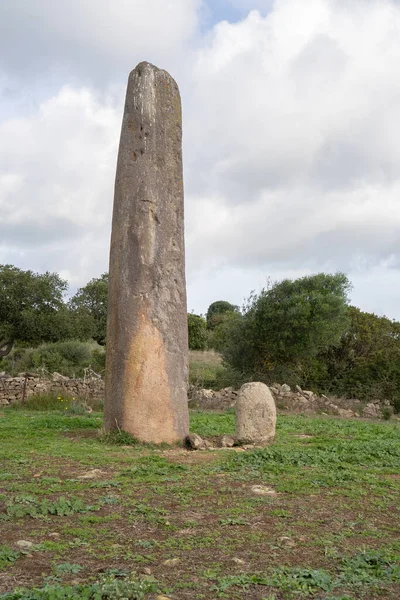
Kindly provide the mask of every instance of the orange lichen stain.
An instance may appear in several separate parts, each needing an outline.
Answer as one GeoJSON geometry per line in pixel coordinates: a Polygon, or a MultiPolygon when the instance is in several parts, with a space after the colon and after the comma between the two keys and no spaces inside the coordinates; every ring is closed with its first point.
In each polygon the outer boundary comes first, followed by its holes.
{"type": "Polygon", "coordinates": [[[163,341],[160,333],[148,319],[141,315],[141,327],[132,342],[125,366],[124,385],[124,399],[123,422],[120,427],[143,442],[156,443],[174,443],[180,439],[175,430],[168,379],[166,368],[166,360],[163,341]]]}

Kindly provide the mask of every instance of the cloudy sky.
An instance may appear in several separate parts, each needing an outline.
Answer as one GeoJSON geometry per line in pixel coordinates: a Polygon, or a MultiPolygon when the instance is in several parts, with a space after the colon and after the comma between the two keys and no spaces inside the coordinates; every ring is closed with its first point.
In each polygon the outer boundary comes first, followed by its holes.
{"type": "Polygon", "coordinates": [[[72,291],[107,270],[114,177],[127,73],[143,59],[169,71],[180,85],[183,107],[188,309],[203,314],[211,302],[222,298],[239,305],[251,290],[260,290],[269,280],[340,270],[348,274],[354,286],[351,301],[362,309],[400,319],[400,1],[394,0],[133,0],[0,0],[0,262],[38,271],[56,271],[69,280],[72,291]]]}

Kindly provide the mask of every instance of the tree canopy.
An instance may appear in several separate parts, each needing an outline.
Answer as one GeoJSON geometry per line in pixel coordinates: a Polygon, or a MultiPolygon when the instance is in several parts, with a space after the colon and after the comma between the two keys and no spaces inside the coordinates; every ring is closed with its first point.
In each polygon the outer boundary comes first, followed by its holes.
{"type": "Polygon", "coordinates": [[[205,350],[207,346],[207,329],[206,320],[202,316],[190,313],[188,315],[188,330],[189,348],[192,350],[205,350]]]}
{"type": "Polygon", "coordinates": [[[310,366],[309,372],[305,374],[313,385],[329,393],[364,399],[384,398],[389,400],[400,409],[400,323],[371,313],[364,312],[357,308],[351,306],[348,311],[349,319],[349,326],[341,337],[340,344],[324,349],[310,366]]]}
{"type": "Polygon", "coordinates": [[[35,273],[29,270],[25,271],[11,265],[0,265],[0,347],[11,349],[14,342],[19,341],[35,345],[43,341],[54,341],[68,337],[71,333],[68,312],[63,300],[63,296],[67,288],[67,282],[60,278],[59,274],[46,272],[42,274],[35,273]]]}
{"type": "Polygon", "coordinates": [[[296,280],[285,279],[272,285],[258,294],[251,295],[242,317],[233,319],[228,322],[224,335],[225,347],[222,351],[225,360],[235,368],[248,373],[266,372],[278,364],[289,365],[317,354],[330,346],[338,344],[348,324],[348,293],[351,287],[346,275],[340,273],[333,275],[321,273],[317,275],[304,277],[296,280]]]}
{"type": "Polygon", "coordinates": [[[219,325],[223,322],[224,318],[228,313],[236,312],[240,309],[237,306],[232,304],[227,301],[220,300],[212,303],[209,307],[207,311],[206,316],[207,328],[211,330],[215,329],[219,325]]]}
{"type": "Polygon", "coordinates": [[[98,278],[94,278],[87,283],[84,287],[80,288],[70,301],[70,307],[75,314],[79,316],[79,319],[85,318],[89,321],[92,328],[91,337],[96,340],[99,344],[104,345],[106,338],[107,312],[108,286],[108,273],[104,273],[98,278]]]}

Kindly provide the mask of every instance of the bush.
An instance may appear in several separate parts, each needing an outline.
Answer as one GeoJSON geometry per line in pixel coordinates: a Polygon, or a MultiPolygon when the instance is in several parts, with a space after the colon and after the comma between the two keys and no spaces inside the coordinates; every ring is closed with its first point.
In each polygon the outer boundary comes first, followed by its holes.
{"type": "Polygon", "coordinates": [[[13,375],[22,372],[30,371],[37,372],[44,368],[50,373],[57,372],[63,375],[71,377],[83,377],[85,368],[92,366],[94,370],[103,371],[105,362],[105,350],[94,341],[84,342],[76,340],[69,340],[67,341],[43,344],[35,348],[16,348],[1,364],[1,369],[13,375]]]}
{"type": "Polygon", "coordinates": [[[301,361],[317,356],[319,352],[330,346],[338,345],[348,325],[347,307],[347,295],[350,285],[346,276],[340,273],[332,275],[322,273],[317,275],[305,277],[293,281],[287,279],[272,285],[257,295],[251,294],[243,315],[228,319],[224,338],[223,358],[235,369],[252,374],[265,373],[281,365],[289,366],[292,370],[301,361]]]}
{"type": "Polygon", "coordinates": [[[188,316],[188,334],[189,348],[192,350],[205,350],[207,347],[207,337],[208,337],[206,320],[202,316],[189,313],[188,316]]]}
{"type": "Polygon", "coordinates": [[[392,410],[388,407],[383,407],[382,411],[382,418],[385,420],[390,420],[392,415],[392,410]]]}
{"type": "Polygon", "coordinates": [[[209,307],[207,311],[206,317],[207,327],[209,330],[213,330],[222,323],[226,315],[233,312],[239,312],[239,307],[230,303],[226,301],[217,301],[212,303],[209,307]]]}

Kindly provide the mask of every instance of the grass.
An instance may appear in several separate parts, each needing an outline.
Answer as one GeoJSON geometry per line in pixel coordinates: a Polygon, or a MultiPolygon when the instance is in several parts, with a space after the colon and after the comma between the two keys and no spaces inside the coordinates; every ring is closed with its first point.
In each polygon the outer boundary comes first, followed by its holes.
{"type": "MultiPolygon", "coordinates": [[[[261,600],[314,599],[323,600],[374,600],[381,598],[396,600],[400,597],[399,542],[400,434],[399,422],[278,415],[276,443],[264,449],[191,452],[179,447],[158,447],[140,444],[128,436],[101,436],[102,413],[73,414],[56,405],[57,410],[3,410],[0,416],[0,598],[27,600],[118,598],[153,600],[159,595],[176,600],[214,600],[218,598],[261,600]],[[28,549],[18,546],[19,539],[33,543],[28,549]]],[[[234,433],[234,413],[191,412],[191,430],[204,437],[234,433]]]]}
{"type": "MultiPolygon", "coordinates": [[[[39,394],[31,396],[26,399],[24,403],[16,402],[11,405],[7,410],[40,411],[45,412],[59,410],[68,414],[80,415],[87,414],[90,410],[84,399],[78,397],[76,398],[69,395],[55,395],[51,393],[46,394],[39,394]]],[[[102,402],[98,401],[96,402],[92,402],[92,407],[98,410],[102,410],[103,406],[102,402]]]]}
{"type": "Polygon", "coordinates": [[[213,350],[202,351],[194,350],[189,351],[189,373],[190,383],[202,388],[212,388],[218,385],[218,377],[224,370],[222,366],[222,359],[220,355],[213,350]]]}

